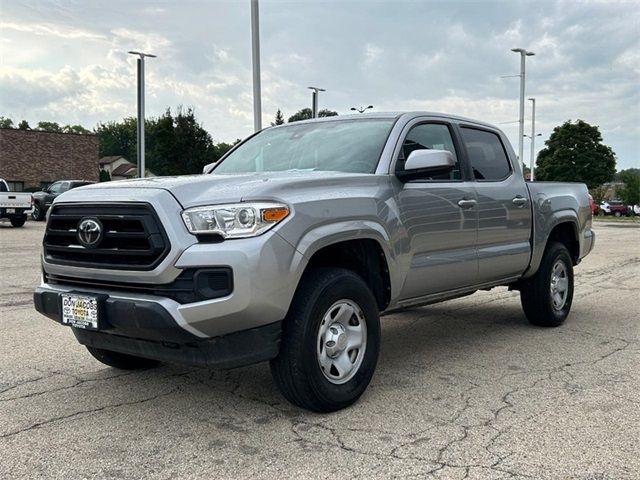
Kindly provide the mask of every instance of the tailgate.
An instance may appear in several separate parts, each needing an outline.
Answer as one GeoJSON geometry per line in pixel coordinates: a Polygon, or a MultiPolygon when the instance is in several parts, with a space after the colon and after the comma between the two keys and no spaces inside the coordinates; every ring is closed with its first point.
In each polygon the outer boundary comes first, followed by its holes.
{"type": "Polygon", "coordinates": [[[0,208],[10,208],[31,209],[31,194],[27,193],[9,192],[0,193],[0,208]]]}

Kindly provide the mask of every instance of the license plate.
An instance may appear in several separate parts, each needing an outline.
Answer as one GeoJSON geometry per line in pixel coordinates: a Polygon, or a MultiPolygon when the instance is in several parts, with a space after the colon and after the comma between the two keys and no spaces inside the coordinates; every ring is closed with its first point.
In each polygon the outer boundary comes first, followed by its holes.
{"type": "Polygon", "coordinates": [[[62,323],[78,328],[96,330],[99,328],[99,315],[98,317],[99,307],[98,298],[86,295],[66,294],[62,294],[62,323]]]}
{"type": "Polygon", "coordinates": [[[13,208],[7,208],[6,211],[7,214],[11,214],[15,213],[15,209],[13,208]]]}

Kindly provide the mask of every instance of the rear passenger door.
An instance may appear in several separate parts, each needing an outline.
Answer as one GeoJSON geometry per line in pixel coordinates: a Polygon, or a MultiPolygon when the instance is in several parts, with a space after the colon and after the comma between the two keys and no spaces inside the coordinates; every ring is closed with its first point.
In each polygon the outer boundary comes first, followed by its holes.
{"type": "Polygon", "coordinates": [[[478,251],[479,273],[479,283],[491,282],[519,275],[527,268],[530,259],[531,211],[528,192],[523,179],[515,170],[507,153],[506,140],[501,137],[500,133],[489,128],[467,125],[460,125],[461,135],[474,178],[477,195],[478,228],[477,247],[478,251]]]}

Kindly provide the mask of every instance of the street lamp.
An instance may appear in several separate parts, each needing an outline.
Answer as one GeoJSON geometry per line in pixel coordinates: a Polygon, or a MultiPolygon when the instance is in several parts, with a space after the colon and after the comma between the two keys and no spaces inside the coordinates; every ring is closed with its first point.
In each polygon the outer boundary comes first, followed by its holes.
{"type": "Polygon", "coordinates": [[[369,105],[369,106],[363,108],[362,105],[360,108],[352,107],[349,109],[352,111],[356,111],[360,113],[362,113],[367,110],[373,108],[373,105],[369,105]]]}
{"type": "Polygon", "coordinates": [[[535,53],[522,48],[514,48],[510,51],[520,54],[521,58],[520,79],[520,103],[519,126],[519,160],[522,170],[523,164],[523,149],[524,127],[524,117],[525,79],[525,61],[526,57],[535,55],[535,53]]]}
{"type": "Polygon", "coordinates": [[[261,130],[262,121],[261,114],[261,86],[260,63],[260,51],[259,28],[259,9],[258,0],[251,0],[251,27],[252,49],[252,62],[253,84],[253,102],[254,124],[254,131],[258,131],[261,130]]]}
{"type": "Polygon", "coordinates": [[[128,53],[139,57],[137,60],[137,154],[138,178],[145,178],[145,126],[144,122],[145,112],[145,76],[144,61],[145,57],[156,58],[156,55],[135,51],[129,51],[128,53]]]}
{"type": "Polygon", "coordinates": [[[325,89],[311,86],[307,88],[311,90],[312,90],[312,118],[317,118],[318,116],[318,93],[326,91],[325,89]]]}
{"type": "Polygon", "coordinates": [[[535,181],[535,137],[542,135],[540,133],[536,134],[535,131],[535,118],[536,98],[528,98],[528,100],[532,101],[532,117],[531,134],[530,136],[524,135],[526,137],[530,138],[531,142],[530,166],[531,168],[531,181],[535,181]]]}

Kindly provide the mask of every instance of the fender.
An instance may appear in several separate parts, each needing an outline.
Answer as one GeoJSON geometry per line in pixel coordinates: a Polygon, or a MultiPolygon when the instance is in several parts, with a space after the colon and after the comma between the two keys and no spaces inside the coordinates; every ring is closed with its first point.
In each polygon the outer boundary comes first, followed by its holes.
{"type": "Polygon", "coordinates": [[[376,241],[384,253],[388,268],[391,286],[391,300],[395,299],[401,288],[403,279],[399,272],[397,257],[389,248],[392,242],[387,231],[381,224],[374,221],[358,219],[334,222],[317,226],[305,233],[294,247],[300,255],[295,257],[291,266],[291,272],[298,272],[298,283],[302,275],[305,267],[314,254],[323,248],[341,242],[352,240],[370,239],[376,241]]]}

